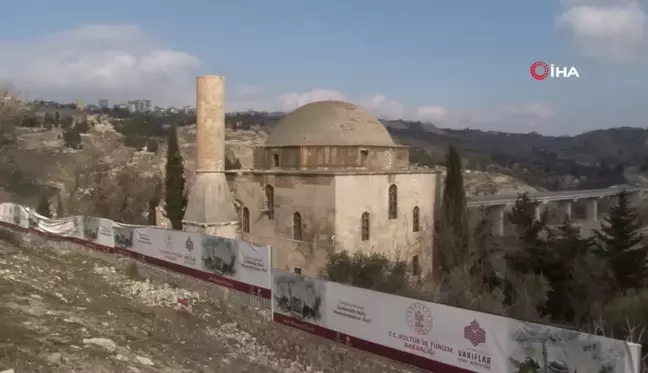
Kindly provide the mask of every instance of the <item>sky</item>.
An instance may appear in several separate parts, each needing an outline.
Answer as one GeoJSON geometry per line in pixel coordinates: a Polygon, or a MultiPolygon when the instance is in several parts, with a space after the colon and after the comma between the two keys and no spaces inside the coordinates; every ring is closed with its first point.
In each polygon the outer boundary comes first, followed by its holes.
{"type": "Polygon", "coordinates": [[[249,0],[227,1],[113,0],[108,2],[23,0],[4,7],[0,13],[0,81],[27,98],[94,103],[106,97],[112,105],[134,99],[151,99],[154,105],[190,105],[195,103],[195,76],[203,74],[223,75],[226,79],[227,111],[256,110],[292,110],[301,105],[318,100],[337,99],[359,104],[380,118],[418,120],[444,127],[561,135],[619,126],[648,127],[648,0],[548,0],[536,1],[504,0],[409,0],[405,1],[369,0],[249,0]],[[530,75],[530,65],[536,61],[577,69],[579,77],[534,80],[530,75]]]}

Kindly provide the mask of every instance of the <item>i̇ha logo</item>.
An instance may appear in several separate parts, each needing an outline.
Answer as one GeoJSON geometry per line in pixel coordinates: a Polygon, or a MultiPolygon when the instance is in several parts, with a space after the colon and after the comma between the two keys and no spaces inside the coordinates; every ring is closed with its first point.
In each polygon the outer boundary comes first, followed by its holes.
{"type": "Polygon", "coordinates": [[[531,65],[530,70],[530,75],[536,80],[544,80],[549,77],[554,78],[570,78],[574,77],[579,78],[580,76],[577,69],[572,66],[556,66],[553,64],[548,65],[548,64],[542,61],[536,61],[531,65]]]}
{"type": "Polygon", "coordinates": [[[406,314],[407,321],[410,328],[415,332],[419,334],[424,335],[428,334],[432,328],[432,316],[431,312],[428,307],[421,303],[412,303],[408,308],[406,314]]]}
{"type": "Polygon", "coordinates": [[[188,237],[185,243],[186,250],[187,249],[190,253],[193,250],[194,246],[193,242],[190,237],[188,237]]]}
{"type": "Polygon", "coordinates": [[[480,327],[479,323],[475,319],[471,323],[464,328],[464,338],[471,342],[471,344],[475,347],[482,343],[486,343],[486,334],[485,330],[480,327]]]}

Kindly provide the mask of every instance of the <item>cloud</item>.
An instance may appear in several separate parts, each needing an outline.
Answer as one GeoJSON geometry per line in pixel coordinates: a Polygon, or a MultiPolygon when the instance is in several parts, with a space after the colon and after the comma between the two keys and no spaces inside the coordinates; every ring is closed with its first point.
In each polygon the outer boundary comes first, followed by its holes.
{"type": "MultiPolygon", "coordinates": [[[[196,56],[160,45],[140,28],[133,25],[96,24],[80,26],[26,42],[0,41],[0,81],[11,80],[23,94],[27,93],[29,97],[67,101],[83,99],[87,102],[95,102],[101,98],[108,98],[112,104],[134,99],[150,99],[157,105],[173,105],[195,104],[195,77],[200,74],[201,62],[196,56]]],[[[382,93],[373,93],[352,97],[337,90],[328,88],[318,88],[302,92],[295,92],[278,95],[269,94],[263,87],[251,84],[234,85],[228,92],[227,108],[231,111],[256,110],[277,111],[289,111],[311,102],[323,100],[343,100],[358,104],[382,119],[399,119],[418,120],[444,127],[459,128],[506,129],[524,132],[536,130],[552,112],[542,104],[526,104],[484,109],[456,110],[433,104],[419,107],[410,107],[382,93]]]]}
{"type": "Polygon", "coordinates": [[[416,112],[416,116],[420,121],[435,123],[439,123],[445,120],[449,115],[449,110],[441,106],[425,106],[423,107],[419,107],[416,112]]]}
{"type": "Polygon", "coordinates": [[[279,99],[281,106],[281,110],[291,111],[308,103],[325,100],[337,100],[344,101],[346,100],[346,96],[335,90],[323,89],[314,89],[310,91],[299,93],[290,93],[281,95],[279,99]]]}
{"type": "Polygon", "coordinates": [[[161,46],[141,29],[133,25],[95,24],[81,26],[46,36],[41,39],[18,43],[0,40],[0,79],[12,79],[22,92],[29,94],[30,98],[40,97],[49,99],[70,100],[81,98],[94,101],[100,98],[107,98],[116,103],[132,99],[151,99],[156,104],[191,104],[195,99],[195,77],[201,62],[196,56],[180,51],[161,46]]]}
{"type": "Polygon", "coordinates": [[[373,95],[364,97],[359,100],[359,105],[370,111],[380,118],[387,119],[399,119],[408,116],[407,110],[403,104],[395,100],[387,98],[385,95],[379,93],[373,95]]]}
{"type": "Polygon", "coordinates": [[[620,61],[629,61],[644,53],[648,50],[648,29],[646,12],[638,0],[562,0],[563,11],[556,19],[556,27],[570,36],[580,50],[587,55],[620,61]]]}
{"type": "Polygon", "coordinates": [[[324,100],[342,100],[357,104],[381,119],[400,119],[416,121],[432,124],[438,127],[459,129],[468,128],[515,132],[530,132],[534,131],[543,132],[548,126],[548,120],[553,119],[556,113],[551,107],[543,103],[533,103],[511,104],[488,108],[464,109],[452,109],[438,105],[429,105],[418,107],[410,107],[396,100],[379,93],[375,94],[362,95],[358,98],[351,97],[339,91],[325,88],[319,88],[304,92],[283,94],[276,100],[269,99],[261,107],[273,107],[277,110],[291,111],[298,107],[312,102],[324,100]]]}

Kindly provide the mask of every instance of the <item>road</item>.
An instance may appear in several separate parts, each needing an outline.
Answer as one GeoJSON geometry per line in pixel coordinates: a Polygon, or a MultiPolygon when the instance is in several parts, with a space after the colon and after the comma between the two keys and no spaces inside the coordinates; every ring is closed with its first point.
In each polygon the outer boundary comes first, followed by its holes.
{"type": "MultiPolygon", "coordinates": [[[[555,201],[572,200],[607,197],[616,195],[621,192],[624,188],[609,188],[605,189],[577,190],[566,191],[550,192],[529,193],[529,197],[536,200],[546,202],[555,201]]],[[[518,194],[507,194],[505,195],[474,196],[468,197],[467,205],[468,207],[491,206],[495,206],[507,204],[515,202],[518,198],[518,194]]],[[[630,193],[642,191],[645,188],[629,187],[625,190],[630,193]]]]}

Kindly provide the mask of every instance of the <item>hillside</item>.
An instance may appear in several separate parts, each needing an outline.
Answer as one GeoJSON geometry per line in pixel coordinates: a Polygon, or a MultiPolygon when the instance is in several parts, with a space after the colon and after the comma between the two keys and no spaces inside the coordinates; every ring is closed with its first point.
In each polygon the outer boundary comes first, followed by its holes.
{"type": "MultiPolygon", "coordinates": [[[[443,163],[447,146],[454,145],[461,151],[467,171],[466,176],[467,193],[476,195],[519,192],[524,191],[601,188],[622,184],[646,184],[646,174],[642,171],[648,169],[648,131],[640,128],[617,128],[589,132],[573,137],[551,137],[533,133],[527,134],[441,129],[429,124],[405,121],[383,121],[396,142],[411,146],[411,162],[427,167],[437,167],[443,163]]],[[[113,172],[127,167],[139,176],[153,180],[162,174],[164,163],[164,135],[170,124],[178,125],[188,178],[193,177],[195,144],[195,115],[180,113],[133,114],[122,111],[111,113],[86,113],[85,119],[77,113],[67,113],[63,118],[85,125],[88,130],[81,133],[79,149],[73,150],[66,146],[66,125],[54,123],[60,115],[57,108],[38,108],[26,115],[15,131],[15,140],[0,149],[0,198],[33,205],[36,197],[45,190],[71,192],[75,187],[75,180],[88,171],[88,167],[100,161],[113,172]]],[[[246,112],[226,115],[228,167],[251,167],[253,147],[262,144],[270,131],[281,118],[281,113],[246,112]]]]}
{"type": "Polygon", "coordinates": [[[126,259],[87,250],[74,245],[46,241],[34,236],[21,236],[0,228],[0,372],[103,373],[113,372],[144,373],[186,373],[203,372],[226,373],[267,373],[400,372],[414,371],[400,365],[275,323],[268,323],[269,311],[249,308],[228,297],[220,288],[126,259]]]}
{"type": "Polygon", "coordinates": [[[560,137],[544,136],[537,133],[518,134],[467,129],[463,130],[439,129],[418,123],[402,122],[398,127],[386,122],[391,133],[401,143],[421,148],[430,154],[433,162],[441,162],[447,146],[454,145],[462,152],[468,168],[486,170],[495,170],[505,173],[534,185],[552,190],[602,188],[627,183],[648,168],[648,130],[639,128],[614,128],[588,132],[572,137],[564,136],[560,137]]]}
{"type": "MultiPolygon", "coordinates": [[[[122,121],[99,115],[88,115],[89,131],[80,135],[80,149],[67,148],[64,138],[65,130],[61,128],[16,127],[16,141],[0,149],[0,198],[30,205],[35,204],[37,197],[43,193],[68,195],[77,188],[80,180],[91,171],[96,164],[104,162],[112,172],[124,168],[132,169],[139,179],[160,177],[164,171],[166,143],[162,131],[152,130],[146,126],[130,127],[122,121]],[[151,140],[158,149],[149,149],[151,140]]],[[[264,143],[268,133],[276,122],[276,118],[269,118],[262,125],[244,126],[240,128],[230,125],[226,131],[227,163],[229,168],[252,167],[253,148],[264,143]]],[[[536,190],[524,182],[495,170],[491,172],[470,171],[466,173],[467,193],[476,195],[536,190]]],[[[182,153],[185,159],[186,177],[191,182],[195,168],[195,125],[183,125],[178,127],[182,153]]],[[[413,148],[413,161],[428,167],[435,166],[424,152],[413,148]]]]}

